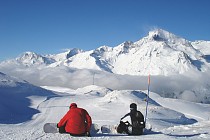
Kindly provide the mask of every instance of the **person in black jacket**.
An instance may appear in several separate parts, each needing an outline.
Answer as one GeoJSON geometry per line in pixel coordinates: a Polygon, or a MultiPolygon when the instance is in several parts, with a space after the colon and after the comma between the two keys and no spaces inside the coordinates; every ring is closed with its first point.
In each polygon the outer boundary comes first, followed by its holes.
{"type": "Polygon", "coordinates": [[[135,103],[131,103],[130,106],[130,112],[123,117],[121,119],[120,123],[117,128],[117,132],[120,133],[127,133],[129,135],[142,135],[143,133],[143,128],[145,128],[144,116],[143,115],[140,111],[137,110],[137,105],[135,103]]]}

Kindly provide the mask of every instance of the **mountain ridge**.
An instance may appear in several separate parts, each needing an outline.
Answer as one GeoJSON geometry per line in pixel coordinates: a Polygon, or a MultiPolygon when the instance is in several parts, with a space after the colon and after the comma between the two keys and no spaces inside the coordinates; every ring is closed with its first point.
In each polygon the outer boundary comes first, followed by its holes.
{"type": "Polygon", "coordinates": [[[146,75],[149,73],[152,75],[166,75],[181,74],[190,70],[199,71],[204,72],[210,69],[209,62],[209,58],[210,54],[205,52],[210,52],[210,41],[201,41],[191,42],[181,37],[179,37],[169,32],[162,29],[156,29],[149,32],[147,36],[135,42],[130,41],[126,41],[114,47],[105,46],[101,46],[93,50],[88,51],[84,51],[80,49],[75,48],[71,49],[63,53],[51,55],[42,55],[31,52],[27,52],[22,55],[14,60],[8,60],[0,63],[1,66],[10,65],[14,63],[25,66],[30,67],[55,67],[64,66],[81,69],[91,69],[105,71],[112,73],[118,74],[139,75],[146,75]],[[202,45],[207,46],[203,47],[202,45]]]}

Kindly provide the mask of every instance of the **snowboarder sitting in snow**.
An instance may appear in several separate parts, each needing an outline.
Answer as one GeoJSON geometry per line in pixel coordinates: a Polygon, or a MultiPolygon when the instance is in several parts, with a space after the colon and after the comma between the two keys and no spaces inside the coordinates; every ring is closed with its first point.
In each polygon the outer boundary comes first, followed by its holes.
{"type": "Polygon", "coordinates": [[[92,122],[91,118],[86,110],[81,108],[78,108],[76,103],[72,103],[69,110],[66,114],[60,121],[57,125],[57,126],[59,129],[59,133],[68,133],[73,136],[90,136],[90,130],[92,123],[92,122]]]}
{"type": "Polygon", "coordinates": [[[144,116],[143,115],[140,111],[137,110],[137,105],[135,103],[131,103],[130,106],[130,113],[126,114],[123,118],[122,116],[120,123],[117,128],[117,132],[120,133],[127,133],[129,135],[142,135],[143,133],[143,128],[145,128],[144,116]]]}

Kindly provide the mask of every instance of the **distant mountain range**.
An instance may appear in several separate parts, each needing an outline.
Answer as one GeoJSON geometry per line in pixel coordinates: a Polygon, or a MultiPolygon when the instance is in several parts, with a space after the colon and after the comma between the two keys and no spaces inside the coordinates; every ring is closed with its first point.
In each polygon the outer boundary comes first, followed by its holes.
{"type": "Polygon", "coordinates": [[[14,59],[7,60],[0,63],[0,94],[11,93],[23,93],[24,97],[32,94],[36,95],[38,93],[42,95],[41,93],[47,94],[49,93],[35,86],[55,86],[66,87],[74,89],[90,85],[97,85],[112,89],[136,89],[147,90],[147,76],[150,72],[152,81],[151,91],[159,94],[164,97],[179,98],[191,101],[207,103],[210,103],[210,73],[210,41],[196,41],[192,42],[161,29],[157,29],[149,32],[147,36],[135,42],[127,41],[115,47],[103,46],[89,51],[85,51],[77,48],[71,49],[65,52],[57,54],[40,55],[34,52],[26,52],[14,59]],[[16,80],[12,78],[13,76],[23,80],[16,80]],[[35,94],[31,92],[35,90],[35,94]]]}
{"type": "Polygon", "coordinates": [[[79,49],[75,48],[63,53],[56,54],[52,55],[43,55],[37,54],[33,52],[25,52],[20,56],[15,59],[9,60],[4,61],[0,63],[0,67],[14,66],[21,65],[27,67],[39,67],[40,69],[46,67],[54,67],[65,66],[73,68],[82,69],[89,69],[105,71],[112,73],[118,74],[139,75],[148,75],[149,72],[152,75],[167,75],[180,74],[191,70],[204,72],[210,70],[210,41],[198,41],[192,42],[185,39],[177,36],[167,31],[161,29],[157,29],[149,32],[148,36],[145,37],[135,42],[127,41],[115,47],[103,46],[90,51],[86,51],[79,49]]]}

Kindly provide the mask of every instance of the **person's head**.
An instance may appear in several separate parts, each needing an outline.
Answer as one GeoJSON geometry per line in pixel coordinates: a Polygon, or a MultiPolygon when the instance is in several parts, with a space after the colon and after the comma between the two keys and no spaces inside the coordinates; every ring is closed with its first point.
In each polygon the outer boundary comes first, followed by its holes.
{"type": "Polygon", "coordinates": [[[70,106],[70,110],[72,108],[76,108],[77,106],[77,104],[75,103],[71,103],[70,106]]]}
{"type": "Polygon", "coordinates": [[[132,111],[136,111],[137,109],[137,105],[135,103],[131,103],[130,106],[130,110],[132,111]]]}

